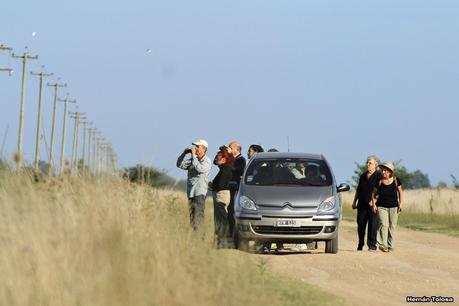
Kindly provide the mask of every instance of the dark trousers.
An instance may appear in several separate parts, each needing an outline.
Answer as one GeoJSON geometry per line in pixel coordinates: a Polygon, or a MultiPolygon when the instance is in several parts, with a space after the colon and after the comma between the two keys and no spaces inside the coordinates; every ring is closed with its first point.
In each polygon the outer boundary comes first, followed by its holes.
{"type": "Polygon", "coordinates": [[[201,227],[202,223],[203,225],[204,223],[205,198],[207,198],[203,195],[199,195],[192,198],[189,198],[189,206],[190,212],[189,210],[190,218],[190,223],[193,229],[196,230],[201,227]]]}
{"type": "Polygon", "coordinates": [[[376,249],[376,238],[377,232],[379,225],[379,221],[377,215],[370,209],[359,209],[357,213],[358,234],[359,238],[358,247],[360,248],[364,246],[365,242],[365,233],[367,230],[367,244],[370,249],[376,249]]]}
{"type": "Polygon", "coordinates": [[[228,217],[228,221],[229,231],[230,235],[233,235],[235,223],[234,214],[234,199],[235,195],[237,192],[237,190],[230,190],[230,202],[227,209],[228,217]]]}

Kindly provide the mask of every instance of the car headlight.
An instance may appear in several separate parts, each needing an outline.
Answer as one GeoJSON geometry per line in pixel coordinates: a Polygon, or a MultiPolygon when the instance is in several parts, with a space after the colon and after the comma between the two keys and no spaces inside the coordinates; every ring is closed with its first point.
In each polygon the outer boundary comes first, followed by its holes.
{"type": "Polygon", "coordinates": [[[330,212],[334,210],[335,210],[337,201],[336,200],[334,196],[333,196],[324,200],[318,207],[318,211],[319,213],[324,212],[330,212]]]}
{"type": "Polygon", "coordinates": [[[256,210],[256,207],[254,202],[249,198],[245,196],[241,196],[239,200],[240,204],[241,207],[248,210],[256,210]]]}

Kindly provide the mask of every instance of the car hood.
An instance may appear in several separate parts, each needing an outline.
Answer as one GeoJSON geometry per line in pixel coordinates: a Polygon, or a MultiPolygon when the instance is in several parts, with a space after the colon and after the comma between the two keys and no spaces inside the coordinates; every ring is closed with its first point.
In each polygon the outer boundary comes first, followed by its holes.
{"type": "Polygon", "coordinates": [[[333,191],[332,186],[274,186],[244,185],[241,194],[246,196],[253,200],[258,206],[272,206],[281,207],[289,204],[292,207],[316,207],[327,198],[333,196],[333,191]]]}

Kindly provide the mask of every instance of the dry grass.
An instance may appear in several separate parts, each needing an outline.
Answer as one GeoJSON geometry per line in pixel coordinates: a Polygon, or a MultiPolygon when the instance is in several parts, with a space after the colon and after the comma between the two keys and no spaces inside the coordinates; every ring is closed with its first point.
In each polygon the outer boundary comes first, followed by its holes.
{"type": "MultiPolygon", "coordinates": [[[[459,214],[459,190],[455,189],[445,188],[442,189],[436,188],[430,189],[406,190],[404,192],[404,208],[405,212],[416,213],[424,213],[444,215],[455,215],[459,214]]],[[[343,193],[343,199],[345,204],[351,204],[355,193],[352,192],[343,193]]]]}
{"type": "MultiPolygon", "coordinates": [[[[398,220],[398,225],[417,230],[422,230],[432,232],[444,233],[453,236],[459,237],[459,190],[446,188],[442,189],[434,188],[436,189],[404,190],[404,209],[398,220]]],[[[355,193],[350,192],[348,193],[343,193],[343,214],[345,219],[350,220],[355,220],[356,211],[351,210],[351,204],[355,193]]]]}
{"type": "MultiPolygon", "coordinates": [[[[264,305],[299,304],[306,299],[315,304],[336,304],[336,300],[313,288],[266,276],[246,254],[232,250],[214,250],[211,246],[211,235],[207,235],[206,239],[190,230],[184,194],[171,191],[153,189],[145,186],[131,185],[123,181],[90,182],[79,179],[64,181],[58,180],[36,183],[23,176],[7,176],[0,174],[0,305],[264,305]]],[[[206,211],[207,233],[212,233],[211,212],[206,211]]]]}

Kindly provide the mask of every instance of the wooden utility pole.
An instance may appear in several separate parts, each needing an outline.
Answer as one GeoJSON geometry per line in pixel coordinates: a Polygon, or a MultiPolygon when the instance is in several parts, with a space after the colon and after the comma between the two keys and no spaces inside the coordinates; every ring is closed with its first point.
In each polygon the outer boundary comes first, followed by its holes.
{"type": "Polygon", "coordinates": [[[82,170],[83,174],[85,172],[85,168],[86,162],[85,163],[86,147],[86,142],[87,128],[88,130],[87,125],[92,125],[92,122],[84,121],[80,123],[83,124],[83,140],[82,155],[82,159],[81,157],[82,163],[82,170]]]}
{"type": "Polygon", "coordinates": [[[35,170],[39,171],[40,139],[41,120],[42,114],[41,116],[42,104],[42,97],[43,81],[43,77],[53,76],[53,73],[48,74],[43,72],[37,73],[31,72],[31,75],[38,76],[39,78],[39,90],[38,107],[37,120],[36,141],[35,151],[34,166],[35,170]]]}
{"type": "Polygon", "coordinates": [[[52,173],[54,166],[54,155],[53,157],[54,149],[55,129],[56,118],[58,93],[58,88],[62,88],[67,86],[67,84],[59,84],[56,82],[57,83],[53,84],[48,83],[47,86],[54,87],[54,98],[53,109],[52,122],[51,139],[48,164],[49,169],[49,173],[52,173]]]}
{"type": "Polygon", "coordinates": [[[71,118],[75,119],[74,128],[73,147],[72,151],[71,168],[71,172],[73,173],[77,168],[78,170],[78,152],[79,132],[79,126],[80,120],[83,120],[87,118],[83,116],[85,115],[85,113],[79,112],[70,112],[71,118]]]}
{"type": "Polygon", "coordinates": [[[65,164],[65,147],[66,129],[67,113],[68,103],[76,103],[76,100],[71,100],[67,98],[65,99],[58,99],[58,101],[63,102],[64,102],[64,112],[63,127],[62,138],[61,153],[60,170],[60,174],[62,175],[64,170],[65,164]]]}
{"type": "Polygon", "coordinates": [[[16,56],[13,52],[12,57],[18,59],[22,59],[22,81],[21,90],[20,107],[19,122],[18,143],[17,147],[16,170],[20,170],[22,163],[22,143],[23,131],[24,107],[25,94],[26,78],[26,68],[28,60],[33,59],[38,59],[38,56],[33,56],[29,55],[27,46],[23,56],[16,56]]]}

